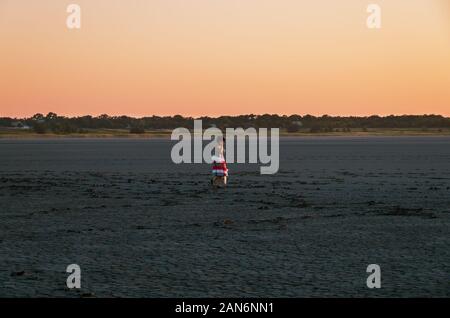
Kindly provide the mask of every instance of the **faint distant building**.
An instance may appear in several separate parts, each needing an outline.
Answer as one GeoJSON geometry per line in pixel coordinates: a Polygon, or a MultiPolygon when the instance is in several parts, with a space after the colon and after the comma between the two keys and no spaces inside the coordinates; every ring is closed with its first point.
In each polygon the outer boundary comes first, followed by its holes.
{"type": "Polygon", "coordinates": [[[287,132],[292,133],[299,132],[303,124],[301,121],[292,121],[287,127],[287,132]]]}
{"type": "Polygon", "coordinates": [[[292,124],[298,126],[299,128],[303,126],[303,123],[300,121],[293,121],[292,124]]]}
{"type": "Polygon", "coordinates": [[[27,124],[20,121],[16,121],[11,123],[11,127],[18,129],[22,129],[25,130],[32,129],[27,124]]]}

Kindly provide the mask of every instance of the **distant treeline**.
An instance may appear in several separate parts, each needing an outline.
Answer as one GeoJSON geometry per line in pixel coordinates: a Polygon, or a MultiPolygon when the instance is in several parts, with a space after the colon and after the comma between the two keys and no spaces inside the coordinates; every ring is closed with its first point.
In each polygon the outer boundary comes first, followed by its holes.
{"type": "MultiPolygon", "coordinates": [[[[242,127],[243,128],[254,127],[279,128],[290,132],[294,132],[306,129],[311,132],[325,132],[338,130],[347,131],[354,129],[387,128],[416,128],[420,129],[435,128],[450,128],[450,119],[439,115],[419,115],[389,116],[383,117],[379,116],[359,117],[336,117],[324,115],[319,117],[308,115],[302,116],[298,115],[284,116],[266,114],[262,115],[255,115],[251,114],[237,116],[205,117],[195,118],[203,120],[203,128],[215,126],[221,129],[242,127]]],[[[162,117],[158,116],[136,118],[125,116],[113,116],[103,115],[96,117],[90,116],[70,117],[59,116],[53,112],[46,115],[37,114],[29,118],[0,118],[0,127],[13,127],[33,130],[38,133],[52,132],[57,133],[79,133],[94,129],[123,129],[128,130],[132,133],[142,133],[146,130],[170,130],[180,127],[193,128],[194,117],[183,117],[179,115],[162,117]]]]}

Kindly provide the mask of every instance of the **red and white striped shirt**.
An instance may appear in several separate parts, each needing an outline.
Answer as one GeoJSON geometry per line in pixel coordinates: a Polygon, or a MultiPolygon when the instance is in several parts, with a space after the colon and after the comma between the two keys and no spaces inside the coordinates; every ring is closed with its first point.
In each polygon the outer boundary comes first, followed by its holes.
{"type": "Polygon", "coordinates": [[[228,176],[228,170],[226,162],[223,158],[215,157],[213,159],[213,167],[212,172],[214,176],[228,176]]]}

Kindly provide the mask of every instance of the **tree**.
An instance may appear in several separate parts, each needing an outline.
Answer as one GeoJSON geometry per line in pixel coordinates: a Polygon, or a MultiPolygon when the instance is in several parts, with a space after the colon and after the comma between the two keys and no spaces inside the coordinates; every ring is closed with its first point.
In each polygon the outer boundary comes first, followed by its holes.
{"type": "Polygon", "coordinates": [[[133,134],[141,134],[145,133],[145,129],[142,127],[137,126],[130,128],[130,133],[133,134]]]}
{"type": "Polygon", "coordinates": [[[300,125],[299,125],[296,123],[290,123],[287,127],[287,129],[286,127],[288,133],[292,133],[299,132],[300,130],[300,125]]]}
{"type": "Polygon", "coordinates": [[[47,128],[45,124],[43,123],[36,122],[35,124],[34,122],[33,128],[34,132],[38,134],[45,134],[47,132],[47,128]]]}
{"type": "Polygon", "coordinates": [[[38,113],[34,115],[31,118],[32,120],[37,121],[44,121],[45,119],[44,115],[40,113],[38,113]]]}
{"type": "Polygon", "coordinates": [[[58,118],[58,115],[56,113],[50,112],[46,115],[46,119],[49,120],[53,120],[58,118]]]}

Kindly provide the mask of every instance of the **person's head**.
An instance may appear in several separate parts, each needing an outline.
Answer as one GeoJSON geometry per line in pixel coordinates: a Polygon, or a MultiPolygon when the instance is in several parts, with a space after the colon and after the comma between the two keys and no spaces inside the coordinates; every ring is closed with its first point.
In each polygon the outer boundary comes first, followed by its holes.
{"type": "Polygon", "coordinates": [[[223,156],[224,150],[224,138],[221,136],[217,136],[216,139],[216,149],[215,149],[217,157],[218,156],[223,156]]]}

